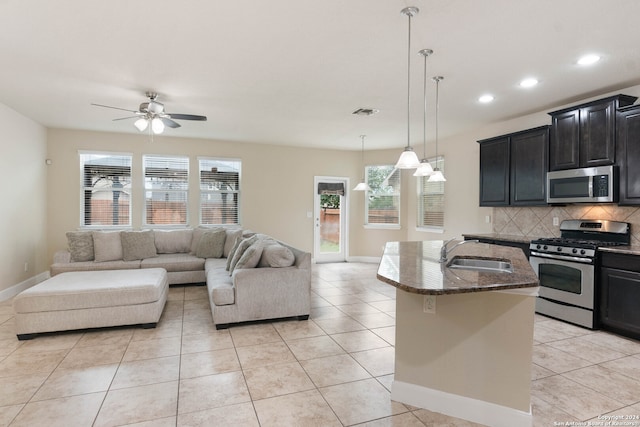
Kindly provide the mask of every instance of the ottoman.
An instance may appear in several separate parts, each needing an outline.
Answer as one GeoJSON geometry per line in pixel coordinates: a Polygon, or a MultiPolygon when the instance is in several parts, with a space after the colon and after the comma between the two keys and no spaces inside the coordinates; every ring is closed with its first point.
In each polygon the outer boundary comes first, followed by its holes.
{"type": "Polygon", "coordinates": [[[90,271],[62,273],[44,281],[22,292],[14,298],[13,307],[15,315],[16,333],[19,340],[32,339],[36,333],[128,325],[141,325],[148,328],[155,327],[164,309],[168,292],[167,271],[161,268],[149,269],[90,271]]]}

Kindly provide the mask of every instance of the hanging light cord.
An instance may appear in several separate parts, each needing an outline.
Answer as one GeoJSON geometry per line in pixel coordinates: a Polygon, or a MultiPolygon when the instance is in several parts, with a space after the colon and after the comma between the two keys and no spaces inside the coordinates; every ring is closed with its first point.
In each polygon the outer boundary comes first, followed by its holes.
{"type": "Polygon", "coordinates": [[[407,147],[410,147],[410,90],[411,86],[410,82],[411,44],[411,19],[413,14],[410,10],[407,12],[408,20],[408,44],[407,67],[407,147]]]}
{"type": "Polygon", "coordinates": [[[439,82],[444,78],[441,76],[432,77],[436,84],[435,115],[435,132],[436,154],[436,166],[439,162],[438,153],[438,127],[439,117],[438,119],[439,111],[439,82]]]}
{"type": "Polygon", "coordinates": [[[424,83],[423,96],[424,100],[423,121],[423,156],[426,160],[426,130],[427,100],[427,57],[429,53],[427,49],[423,54],[424,58],[424,83]]]}
{"type": "MultiPolygon", "coordinates": [[[[361,147],[362,145],[361,154],[362,166],[364,169],[364,140],[366,136],[367,135],[361,135],[361,147]]],[[[364,177],[363,180],[364,182],[364,177]]]]}

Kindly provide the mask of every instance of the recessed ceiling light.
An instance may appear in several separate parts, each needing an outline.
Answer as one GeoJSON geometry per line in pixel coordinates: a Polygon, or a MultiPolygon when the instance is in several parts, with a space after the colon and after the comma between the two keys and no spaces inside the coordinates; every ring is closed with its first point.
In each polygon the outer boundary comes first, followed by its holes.
{"type": "Polygon", "coordinates": [[[478,99],[479,102],[484,103],[489,103],[493,101],[494,100],[494,96],[490,94],[487,94],[480,96],[478,99]]]}
{"type": "Polygon", "coordinates": [[[581,57],[577,62],[580,65],[591,65],[599,61],[601,57],[595,54],[589,54],[581,57]]]}
{"type": "Polygon", "coordinates": [[[534,78],[525,78],[527,79],[523,79],[520,83],[520,86],[524,88],[529,88],[537,85],[538,84],[538,80],[534,78]]]}

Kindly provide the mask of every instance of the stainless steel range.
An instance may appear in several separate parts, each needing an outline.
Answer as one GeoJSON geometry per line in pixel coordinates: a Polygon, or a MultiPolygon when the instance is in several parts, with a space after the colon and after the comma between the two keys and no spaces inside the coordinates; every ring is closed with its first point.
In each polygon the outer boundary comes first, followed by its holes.
{"type": "Polygon", "coordinates": [[[602,220],[565,220],[560,224],[561,238],[554,238],[533,240],[530,244],[530,262],[540,281],[539,297],[536,302],[536,312],[592,329],[598,328],[598,323],[596,282],[598,251],[598,247],[616,245],[628,245],[630,241],[630,223],[602,220]]]}

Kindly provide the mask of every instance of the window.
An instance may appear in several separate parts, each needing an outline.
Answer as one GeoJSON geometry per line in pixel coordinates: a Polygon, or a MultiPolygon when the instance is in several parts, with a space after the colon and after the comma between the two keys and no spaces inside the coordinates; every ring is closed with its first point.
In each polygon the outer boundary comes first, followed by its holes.
{"type": "Polygon", "coordinates": [[[187,225],[187,216],[189,157],[143,156],[145,187],[145,225],[187,225]]]}
{"type": "Polygon", "coordinates": [[[100,153],[80,152],[81,192],[81,226],[119,226],[124,227],[131,226],[131,170],[132,158],[131,154],[111,153],[100,153]]]}
{"type": "Polygon", "coordinates": [[[239,216],[240,182],[241,161],[229,159],[199,158],[200,196],[200,223],[222,225],[232,224],[236,225],[240,223],[239,216]]]}
{"type": "MultiPolygon", "coordinates": [[[[443,230],[444,226],[444,210],[445,182],[429,182],[427,177],[421,177],[418,186],[418,227],[436,230],[443,230]]],[[[444,157],[440,156],[437,158],[428,159],[434,169],[438,167],[444,174],[445,170],[444,165],[444,157]]]]}
{"type": "Polygon", "coordinates": [[[393,165],[384,165],[380,166],[367,166],[365,169],[366,177],[366,181],[371,190],[366,192],[366,200],[365,225],[400,225],[400,196],[401,192],[400,183],[401,174],[399,169],[395,169],[393,165]]]}

